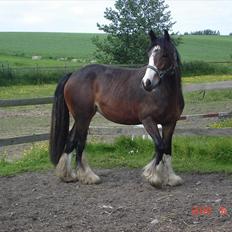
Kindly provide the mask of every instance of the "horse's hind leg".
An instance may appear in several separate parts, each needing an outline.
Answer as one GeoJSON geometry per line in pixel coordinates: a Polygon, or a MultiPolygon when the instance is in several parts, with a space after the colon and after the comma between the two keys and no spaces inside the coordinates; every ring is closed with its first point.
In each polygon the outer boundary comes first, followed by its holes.
{"type": "Polygon", "coordinates": [[[76,129],[76,125],[75,123],[72,129],[69,134],[64,152],[61,157],[56,167],[56,174],[59,178],[65,182],[71,182],[76,181],[78,180],[77,176],[75,172],[72,168],[71,162],[72,158],[72,152],[76,146],[77,142],[76,129]]]}
{"type": "Polygon", "coordinates": [[[97,184],[101,182],[100,178],[92,171],[87,162],[84,156],[83,157],[83,152],[85,147],[87,136],[90,120],[84,120],[78,119],[77,124],[77,131],[76,129],[77,135],[77,149],[76,147],[77,152],[76,156],[77,168],[77,176],[79,181],[85,184],[97,184]]]}

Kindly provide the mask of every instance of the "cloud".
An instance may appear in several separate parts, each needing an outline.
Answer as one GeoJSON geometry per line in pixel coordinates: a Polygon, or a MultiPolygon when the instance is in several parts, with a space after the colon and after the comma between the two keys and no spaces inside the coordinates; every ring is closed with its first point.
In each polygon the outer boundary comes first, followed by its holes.
{"type": "Polygon", "coordinates": [[[114,1],[106,0],[81,0],[71,1],[73,0],[65,1],[61,0],[43,1],[21,1],[0,1],[0,31],[30,31],[73,32],[98,32],[96,25],[96,23],[100,21],[100,23],[105,22],[104,16],[104,12],[105,8],[114,4],[114,1]]]}
{"type": "Polygon", "coordinates": [[[21,21],[22,19],[22,23],[32,25],[41,24],[46,22],[48,20],[43,17],[29,13],[30,14],[27,14],[23,15],[21,21]]]}
{"type": "MultiPolygon", "coordinates": [[[[112,7],[115,1],[113,0],[60,0],[44,0],[40,1],[32,0],[28,1],[22,0],[18,0],[4,1],[0,0],[0,31],[29,31],[74,32],[99,32],[96,26],[97,21],[101,24],[108,23],[104,16],[105,7],[112,7]]],[[[232,23],[231,11],[232,7],[232,1],[230,0],[180,0],[166,0],[165,2],[170,6],[171,14],[173,18],[173,21],[177,21],[173,28],[174,31],[187,32],[209,28],[215,30],[220,30],[221,33],[226,34],[232,31],[231,27],[232,23]]]]}
{"type": "Polygon", "coordinates": [[[170,11],[173,18],[176,23],[173,27],[174,31],[180,31],[181,33],[194,31],[199,30],[207,29],[218,30],[223,34],[228,34],[231,29],[230,28],[232,24],[231,10],[232,8],[232,1],[228,0],[206,0],[202,1],[194,0],[166,0],[166,2],[169,6],[170,11]]]}

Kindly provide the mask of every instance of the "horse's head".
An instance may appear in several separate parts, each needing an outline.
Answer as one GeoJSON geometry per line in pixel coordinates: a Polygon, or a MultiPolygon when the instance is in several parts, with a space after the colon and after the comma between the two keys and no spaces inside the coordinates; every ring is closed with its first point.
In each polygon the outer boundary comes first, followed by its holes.
{"type": "Polygon", "coordinates": [[[149,63],[146,70],[145,74],[142,80],[142,84],[145,90],[150,91],[154,89],[160,82],[161,79],[166,75],[174,70],[174,65],[175,49],[171,41],[170,42],[170,37],[168,31],[164,29],[164,37],[158,39],[152,29],[149,33],[151,44],[148,54],[149,56],[149,63]]]}

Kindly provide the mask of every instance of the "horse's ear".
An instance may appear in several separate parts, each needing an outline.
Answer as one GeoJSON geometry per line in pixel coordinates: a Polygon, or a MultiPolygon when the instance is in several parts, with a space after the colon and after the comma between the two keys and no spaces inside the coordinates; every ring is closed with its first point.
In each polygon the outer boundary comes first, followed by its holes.
{"type": "Polygon", "coordinates": [[[153,30],[150,30],[149,33],[150,38],[151,42],[155,42],[155,41],[157,38],[153,30]]]}
{"type": "Polygon", "coordinates": [[[168,41],[170,41],[170,36],[167,30],[164,30],[164,38],[168,41]]]}

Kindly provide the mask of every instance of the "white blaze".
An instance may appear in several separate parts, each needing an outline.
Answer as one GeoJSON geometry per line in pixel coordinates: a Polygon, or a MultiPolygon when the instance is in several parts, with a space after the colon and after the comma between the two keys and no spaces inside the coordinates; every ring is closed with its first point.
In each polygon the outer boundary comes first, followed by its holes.
{"type": "MultiPolygon", "coordinates": [[[[146,72],[142,80],[144,84],[145,84],[147,80],[150,80],[152,83],[152,80],[156,72],[152,69],[151,68],[148,68],[147,67],[146,72]]],[[[154,63],[154,60],[155,52],[159,51],[161,49],[159,45],[158,45],[154,47],[149,58],[149,62],[148,65],[155,67],[156,67],[154,63]]]]}

